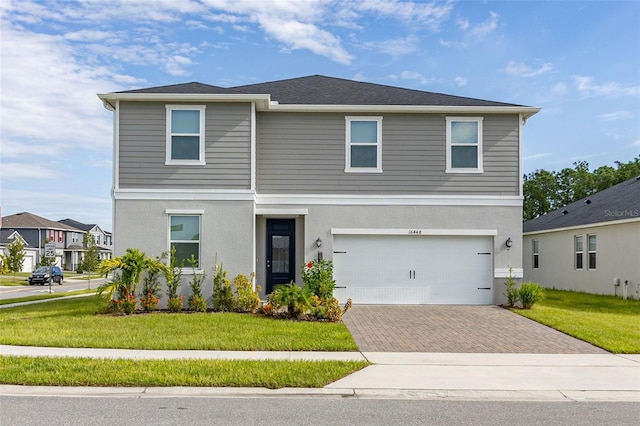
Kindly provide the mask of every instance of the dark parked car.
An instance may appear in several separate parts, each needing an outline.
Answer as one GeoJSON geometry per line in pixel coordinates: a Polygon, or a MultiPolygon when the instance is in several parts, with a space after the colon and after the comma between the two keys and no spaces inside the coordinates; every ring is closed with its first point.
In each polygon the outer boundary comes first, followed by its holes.
{"type": "Polygon", "coordinates": [[[61,268],[57,266],[49,267],[51,266],[40,266],[34,271],[28,279],[30,285],[45,285],[49,283],[49,276],[51,271],[52,273],[53,283],[58,283],[56,284],[62,285],[64,276],[61,268]]]}

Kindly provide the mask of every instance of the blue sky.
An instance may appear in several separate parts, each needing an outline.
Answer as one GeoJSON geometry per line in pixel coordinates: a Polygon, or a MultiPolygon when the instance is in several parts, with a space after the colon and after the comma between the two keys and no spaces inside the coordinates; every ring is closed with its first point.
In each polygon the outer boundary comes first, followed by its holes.
{"type": "Polygon", "coordinates": [[[0,200],[3,216],[28,211],[55,220],[69,217],[111,230],[112,140],[112,114],[104,109],[96,93],[195,81],[227,87],[318,74],[449,94],[542,107],[542,111],[529,120],[524,130],[524,173],[538,169],[559,170],[583,159],[593,168],[631,160],[640,154],[640,1],[531,1],[454,1],[434,2],[383,0],[341,1],[315,0],[123,0],[63,1],[3,0],[0,4],[0,200]]]}

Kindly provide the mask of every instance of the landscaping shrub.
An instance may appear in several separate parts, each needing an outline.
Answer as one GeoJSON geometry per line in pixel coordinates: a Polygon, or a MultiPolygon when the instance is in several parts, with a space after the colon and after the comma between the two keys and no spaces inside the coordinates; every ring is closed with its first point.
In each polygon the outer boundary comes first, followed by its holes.
{"type": "Polygon", "coordinates": [[[519,294],[519,290],[516,282],[512,275],[512,270],[513,269],[509,268],[509,277],[505,283],[506,289],[506,293],[502,293],[507,297],[507,303],[508,307],[514,307],[519,300],[520,295],[519,294]]]}
{"type": "Polygon", "coordinates": [[[519,293],[519,299],[524,309],[531,309],[534,304],[541,300],[544,292],[543,288],[536,283],[530,282],[525,282],[520,286],[519,293]]]}
{"type": "Polygon", "coordinates": [[[139,300],[142,307],[145,312],[151,312],[156,310],[159,303],[160,284],[159,279],[160,270],[148,270],[143,279],[142,296],[139,300]]]}
{"type": "Polygon", "coordinates": [[[234,310],[236,303],[230,281],[226,276],[228,272],[223,269],[222,263],[218,264],[216,257],[214,268],[213,289],[213,308],[215,311],[230,312],[234,310]]]}
{"type": "Polygon", "coordinates": [[[332,298],[335,286],[335,282],[333,279],[333,266],[331,261],[323,260],[313,260],[303,265],[302,274],[304,285],[312,294],[318,296],[323,300],[332,298]]]}
{"type": "Polygon", "coordinates": [[[184,297],[178,296],[178,291],[182,278],[182,265],[178,265],[175,254],[177,250],[172,246],[170,254],[170,260],[169,267],[165,275],[167,288],[166,293],[168,298],[167,307],[170,312],[174,313],[182,311],[184,297]]]}
{"type": "Polygon", "coordinates": [[[236,290],[236,304],[237,302],[236,310],[240,312],[256,312],[260,306],[260,298],[258,294],[260,288],[258,285],[254,291],[252,284],[255,274],[251,272],[250,278],[243,274],[238,274],[234,279],[233,283],[236,290]]]}
{"type": "Polygon", "coordinates": [[[270,295],[270,301],[274,306],[281,307],[287,307],[287,313],[292,318],[299,318],[308,311],[312,304],[312,294],[307,287],[302,288],[292,282],[290,284],[284,285],[278,285],[270,295]]]}
{"type": "Polygon", "coordinates": [[[198,262],[192,254],[189,262],[194,269],[194,273],[193,277],[189,284],[192,292],[192,295],[188,298],[189,309],[196,312],[206,312],[207,307],[206,299],[202,295],[202,284],[205,278],[206,274],[205,272],[197,273],[195,271],[198,265],[198,262]]]}

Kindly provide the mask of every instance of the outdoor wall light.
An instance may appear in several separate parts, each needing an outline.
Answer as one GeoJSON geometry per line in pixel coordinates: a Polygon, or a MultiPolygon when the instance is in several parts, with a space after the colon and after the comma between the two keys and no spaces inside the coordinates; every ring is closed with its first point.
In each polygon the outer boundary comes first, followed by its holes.
{"type": "Polygon", "coordinates": [[[505,243],[506,247],[509,249],[511,248],[513,243],[510,237],[509,236],[505,243]]]}
{"type": "Polygon", "coordinates": [[[322,245],[322,240],[320,238],[316,238],[318,239],[315,242],[316,245],[319,249],[322,245]]]}

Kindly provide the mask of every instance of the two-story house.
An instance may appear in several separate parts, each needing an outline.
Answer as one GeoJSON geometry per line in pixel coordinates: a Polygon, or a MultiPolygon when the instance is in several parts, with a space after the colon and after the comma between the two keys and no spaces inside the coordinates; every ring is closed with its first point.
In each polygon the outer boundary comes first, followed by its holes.
{"type": "Polygon", "coordinates": [[[120,255],[133,246],[154,257],[175,247],[179,260],[195,255],[210,281],[215,255],[231,276],[254,271],[265,295],[277,284],[301,281],[301,265],[317,257],[333,260],[338,299],[352,298],[354,303],[407,304],[488,304],[501,302],[504,279],[511,269],[514,276],[522,276],[522,128],[527,119],[538,112],[539,108],[441,94],[315,75],[313,76],[229,88],[190,83],[98,95],[106,107],[114,113],[114,254],[120,255]]]}
{"type": "MultiPolygon", "coordinates": [[[[98,254],[99,260],[108,259],[112,257],[112,233],[105,231],[97,224],[87,224],[68,218],[59,221],[59,222],[81,230],[92,237],[95,244],[98,249],[98,254]]],[[[82,239],[79,244],[85,249],[84,241],[82,239]]]]}
{"type": "Polygon", "coordinates": [[[31,249],[36,250],[36,256],[31,262],[34,266],[40,263],[44,254],[44,246],[46,242],[56,243],[56,256],[54,264],[69,270],[74,270],[79,260],[84,249],[82,245],[84,231],[60,222],[53,221],[28,212],[22,212],[2,218],[2,229],[18,231],[22,237],[31,249]]]}

